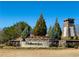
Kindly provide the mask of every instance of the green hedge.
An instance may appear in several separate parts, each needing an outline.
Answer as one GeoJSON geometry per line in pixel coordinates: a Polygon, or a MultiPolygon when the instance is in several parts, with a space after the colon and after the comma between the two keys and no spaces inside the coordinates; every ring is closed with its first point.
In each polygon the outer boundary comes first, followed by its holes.
{"type": "Polygon", "coordinates": [[[75,36],[73,37],[62,37],[63,40],[78,40],[79,38],[79,37],[75,36]]]}

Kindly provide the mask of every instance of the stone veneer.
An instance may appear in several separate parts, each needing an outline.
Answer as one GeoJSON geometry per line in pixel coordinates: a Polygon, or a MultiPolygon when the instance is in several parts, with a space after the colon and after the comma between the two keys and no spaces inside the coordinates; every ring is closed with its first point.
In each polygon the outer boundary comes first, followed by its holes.
{"type": "Polygon", "coordinates": [[[64,24],[63,28],[62,37],[72,37],[76,36],[75,26],[74,23],[74,19],[69,18],[65,20],[64,19],[64,24]]]}

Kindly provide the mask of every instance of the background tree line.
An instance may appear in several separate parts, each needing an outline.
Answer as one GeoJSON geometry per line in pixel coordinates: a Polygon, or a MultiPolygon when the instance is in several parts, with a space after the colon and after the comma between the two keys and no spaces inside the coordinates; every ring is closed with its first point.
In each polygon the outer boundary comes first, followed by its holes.
{"type": "Polygon", "coordinates": [[[32,33],[36,36],[45,36],[47,34],[49,38],[58,39],[62,38],[61,37],[61,33],[62,33],[60,26],[58,22],[58,18],[56,18],[56,21],[54,26],[52,27],[51,25],[50,27],[47,32],[47,28],[46,23],[45,21],[42,14],[41,14],[39,18],[36,23],[35,27],[32,29],[31,26],[26,23],[27,22],[22,21],[15,24],[9,27],[6,27],[2,29],[4,30],[0,31],[0,42],[2,42],[3,43],[9,41],[7,40],[15,39],[19,37],[25,38],[29,36],[30,36],[31,32],[32,33]]]}

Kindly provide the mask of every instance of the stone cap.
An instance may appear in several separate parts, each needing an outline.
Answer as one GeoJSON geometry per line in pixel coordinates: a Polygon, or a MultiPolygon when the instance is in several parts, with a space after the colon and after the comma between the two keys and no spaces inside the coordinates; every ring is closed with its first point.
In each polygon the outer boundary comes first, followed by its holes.
{"type": "Polygon", "coordinates": [[[45,36],[40,37],[42,36],[36,36],[34,37],[29,37],[25,39],[28,40],[48,40],[51,39],[45,36]]]}
{"type": "Polygon", "coordinates": [[[9,40],[12,41],[21,41],[23,39],[20,37],[15,39],[9,40]]]}
{"type": "Polygon", "coordinates": [[[74,18],[68,18],[64,20],[64,22],[69,21],[67,22],[74,23],[74,18]]]}

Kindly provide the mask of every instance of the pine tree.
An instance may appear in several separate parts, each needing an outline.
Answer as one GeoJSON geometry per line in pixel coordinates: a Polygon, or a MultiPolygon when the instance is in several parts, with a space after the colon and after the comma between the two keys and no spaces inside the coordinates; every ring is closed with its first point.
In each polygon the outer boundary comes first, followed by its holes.
{"type": "Polygon", "coordinates": [[[50,26],[48,32],[48,36],[49,38],[53,38],[53,35],[52,26],[50,26]]]}
{"type": "Polygon", "coordinates": [[[55,24],[53,28],[53,38],[56,39],[60,39],[61,37],[62,32],[60,26],[58,22],[58,18],[56,18],[56,20],[55,24]]]}
{"type": "Polygon", "coordinates": [[[3,40],[8,41],[6,40],[14,39],[20,37],[25,38],[30,35],[31,30],[31,26],[30,26],[26,23],[24,21],[20,21],[22,22],[19,22],[9,27],[5,27],[3,30],[3,34],[2,37],[3,35],[3,40]]]}
{"type": "Polygon", "coordinates": [[[38,20],[34,29],[34,32],[33,32],[35,36],[45,36],[47,32],[47,29],[45,21],[42,14],[41,13],[39,20],[38,20]]]}

